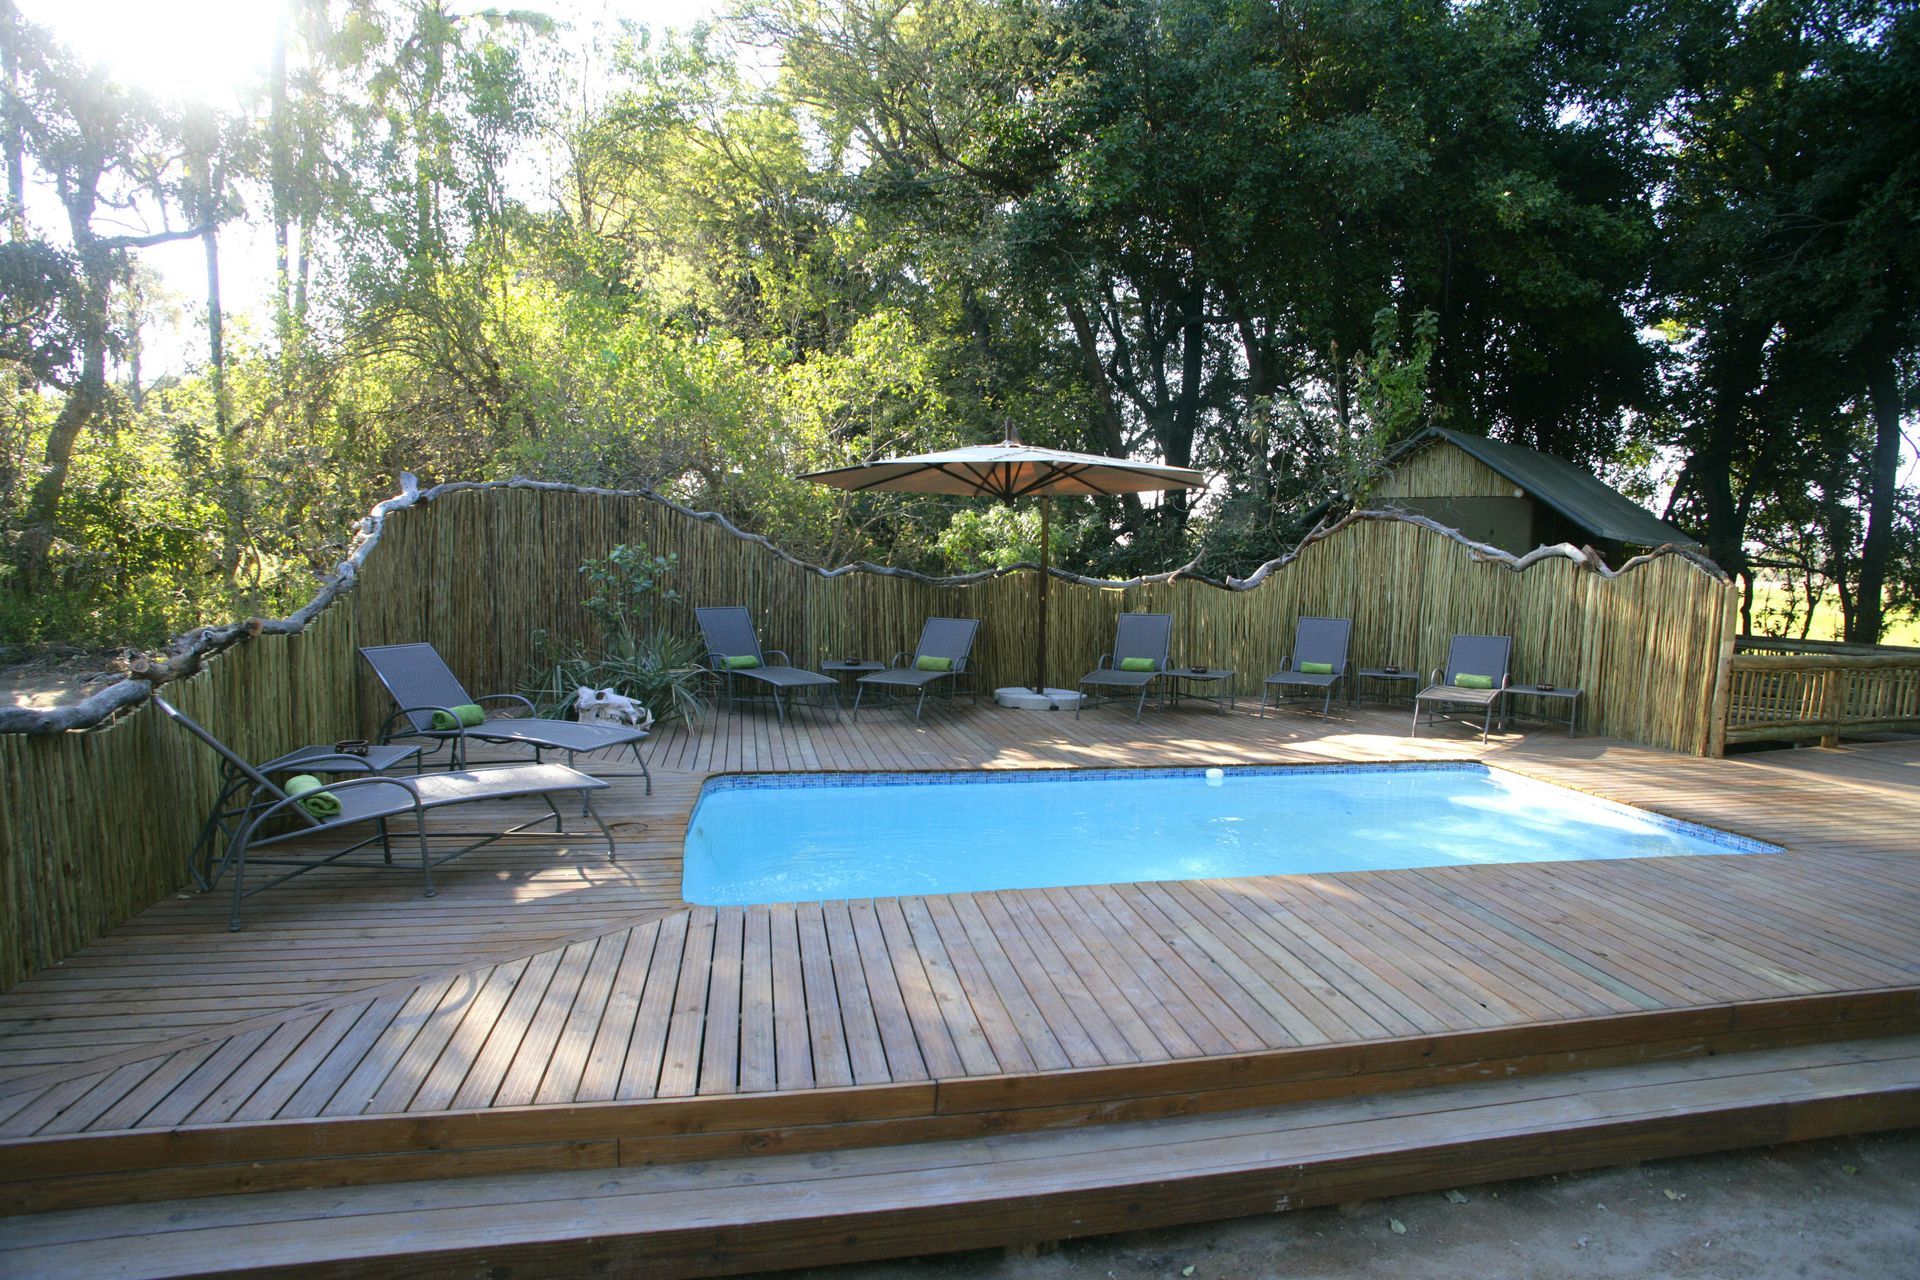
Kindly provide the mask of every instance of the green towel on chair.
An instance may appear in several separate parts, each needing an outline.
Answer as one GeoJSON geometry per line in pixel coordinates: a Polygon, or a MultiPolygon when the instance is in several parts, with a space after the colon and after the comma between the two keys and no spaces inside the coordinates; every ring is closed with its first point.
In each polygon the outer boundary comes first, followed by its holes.
{"type": "Polygon", "coordinates": [[[338,798],[324,789],[324,785],[317,776],[301,774],[289,778],[284,788],[288,795],[295,798],[297,804],[312,817],[322,822],[340,817],[342,807],[338,798]]]}
{"type": "Polygon", "coordinates": [[[916,659],[916,668],[921,671],[936,672],[950,672],[953,668],[953,659],[949,657],[921,656],[916,659]]]}
{"type": "Polygon", "coordinates": [[[1489,690],[1494,688],[1494,680],[1490,675],[1461,673],[1456,675],[1454,682],[1456,687],[1481,690],[1489,690]]]}
{"type": "Polygon", "coordinates": [[[1325,675],[1333,675],[1333,664],[1329,662],[1302,662],[1299,667],[1299,671],[1304,674],[1325,675]]]}
{"type": "Polygon", "coordinates": [[[1120,670],[1130,672],[1151,672],[1157,670],[1157,665],[1154,659],[1143,657],[1128,657],[1121,660],[1119,666],[1120,670]]]}
{"type": "Polygon", "coordinates": [[[753,655],[730,655],[722,658],[723,666],[729,670],[758,668],[761,664],[760,659],[753,655]]]}
{"type": "Polygon", "coordinates": [[[481,725],[485,719],[485,710],[476,704],[461,704],[445,710],[434,710],[431,717],[431,726],[434,730],[447,731],[462,727],[471,727],[481,725]]]}

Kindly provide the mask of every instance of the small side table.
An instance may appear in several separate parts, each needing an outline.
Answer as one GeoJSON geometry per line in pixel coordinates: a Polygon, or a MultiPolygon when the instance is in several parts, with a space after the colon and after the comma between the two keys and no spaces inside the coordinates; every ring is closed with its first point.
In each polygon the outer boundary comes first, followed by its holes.
{"type": "MultiPolygon", "coordinates": [[[[822,662],[819,669],[835,679],[854,686],[854,700],[860,700],[860,677],[887,670],[886,662],[868,662],[865,657],[847,662],[836,658],[831,662],[822,662]]],[[[841,704],[839,685],[835,685],[833,692],[833,712],[838,715],[841,704]]]]}
{"type": "Polygon", "coordinates": [[[1167,680],[1165,705],[1175,707],[1183,694],[1201,700],[1213,702],[1222,713],[1235,710],[1236,702],[1232,680],[1236,673],[1231,670],[1211,667],[1203,668],[1184,667],[1168,669],[1160,674],[1167,680]],[[1194,691],[1186,685],[1213,686],[1213,693],[1194,691]]]}
{"type": "MultiPolygon", "coordinates": [[[[397,765],[420,756],[423,748],[417,744],[370,744],[365,756],[340,754],[330,743],[305,746],[252,767],[255,773],[268,778],[305,773],[320,776],[382,775],[397,765]]],[[[260,789],[248,776],[230,764],[222,767],[223,788],[203,825],[189,858],[188,870],[200,888],[208,892],[217,878],[212,866],[215,840],[223,835],[229,840],[262,803],[260,789]]]]}
{"type": "Polygon", "coordinates": [[[1405,682],[1408,686],[1407,696],[1411,702],[1417,690],[1420,677],[1418,672],[1412,669],[1393,667],[1359,668],[1352,686],[1353,700],[1358,703],[1361,699],[1363,681],[1372,680],[1388,683],[1389,687],[1386,700],[1390,702],[1394,700],[1392,685],[1398,682],[1405,682]]]}
{"type": "Polygon", "coordinates": [[[1515,684],[1508,687],[1506,694],[1507,699],[1519,696],[1547,699],[1562,699],[1568,705],[1567,724],[1570,737],[1577,736],[1577,716],[1580,703],[1585,691],[1581,688],[1535,684],[1515,684]]]}
{"type": "Polygon", "coordinates": [[[837,678],[851,677],[855,680],[864,675],[880,672],[887,669],[886,664],[876,660],[833,660],[820,663],[820,670],[837,678]]]}

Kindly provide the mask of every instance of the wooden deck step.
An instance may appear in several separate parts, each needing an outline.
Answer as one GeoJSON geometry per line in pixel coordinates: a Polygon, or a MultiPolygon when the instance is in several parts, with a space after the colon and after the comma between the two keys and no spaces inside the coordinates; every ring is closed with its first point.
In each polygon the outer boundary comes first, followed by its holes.
{"type": "Polygon", "coordinates": [[[1199,1221],[1659,1157],[1920,1124],[1920,1035],[1759,1051],[1363,1097],[1324,1103],[969,1140],[611,1170],[519,1175],[175,1201],[0,1219],[0,1249],[9,1277],[152,1277],[197,1274],[404,1276],[453,1272],[488,1274],[700,1276],[961,1249],[1199,1221]]]}

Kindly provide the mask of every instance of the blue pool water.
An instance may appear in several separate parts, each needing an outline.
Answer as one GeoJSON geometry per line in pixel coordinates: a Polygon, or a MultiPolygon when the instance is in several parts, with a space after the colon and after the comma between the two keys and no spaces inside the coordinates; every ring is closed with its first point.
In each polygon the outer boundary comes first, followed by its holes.
{"type": "Polygon", "coordinates": [[[1477,764],[1243,768],[1221,770],[1211,784],[1201,769],[862,775],[768,775],[720,778],[709,783],[691,817],[685,848],[682,896],[691,903],[723,905],[964,892],[996,889],[1372,870],[1506,862],[1776,852],[1771,845],[1662,817],[1477,764]]]}

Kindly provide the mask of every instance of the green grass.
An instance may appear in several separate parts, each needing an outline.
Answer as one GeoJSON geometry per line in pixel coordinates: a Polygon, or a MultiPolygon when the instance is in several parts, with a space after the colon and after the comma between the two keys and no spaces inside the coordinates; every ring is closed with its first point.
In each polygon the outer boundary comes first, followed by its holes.
{"type": "MultiPolygon", "coordinates": [[[[1754,595],[1753,630],[1755,634],[1800,637],[1805,605],[1803,595],[1791,594],[1782,587],[1761,584],[1756,586],[1754,595]],[[1789,628],[1786,615],[1789,602],[1799,607],[1789,628]]],[[[1806,638],[1816,640],[1840,640],[1842,632],[1842,620],[1836,595],[1830,590],[1819,602],[1806,638]]],[[[1920,647],[1920,619],[1910,614],[1899,614],[1891,617],[1879,643],[1889,645],[1920,647]]]]}

